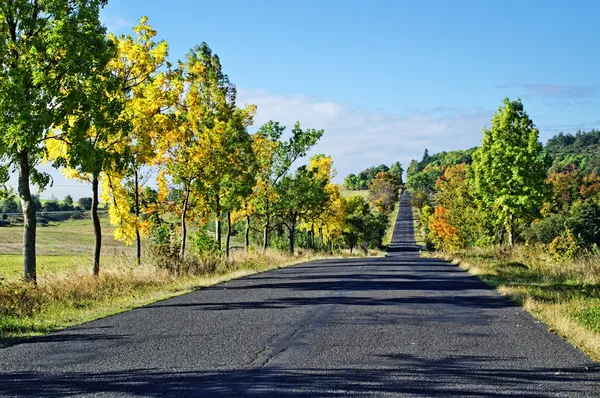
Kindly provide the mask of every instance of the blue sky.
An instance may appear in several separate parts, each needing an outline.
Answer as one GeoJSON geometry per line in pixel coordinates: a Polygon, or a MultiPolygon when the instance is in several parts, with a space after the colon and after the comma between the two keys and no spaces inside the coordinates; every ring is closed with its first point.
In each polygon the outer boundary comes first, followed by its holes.
{"type": "MultiPolygon", "coordinates": [[[[520,98],[540,131],[542,142],[559,131],[569,132],[600,127],[600,54],[598,50],[600,3],[592,1],[418,1],[268,1],[112,0],[102,13],[102,21],[115,33],[127,33],[142,15],[147,15],[161,38],[169,43],[171,60],[182,58],[193,45],[206,41],[220,57],[225,71],[239,89],[239,104],[254,103],[258,105],[257,126],[272,118],[290,126],[299,119],[305,127],[325,128],[325,136],[313,153],[332,154],[341,181],[345,175],[375,164],[399,160],[406,166],[411,158],[420,158],[425,147],[432,153],[443,150],[462,149],[477,145],[481,138],[481,128],[487,124],[504,97],[520,98]]],[[[76,197],[89,195],[88,188],[79,188],[57,176],[55,186],[42,196],[62,197],[67,189],[76,197]]]]}

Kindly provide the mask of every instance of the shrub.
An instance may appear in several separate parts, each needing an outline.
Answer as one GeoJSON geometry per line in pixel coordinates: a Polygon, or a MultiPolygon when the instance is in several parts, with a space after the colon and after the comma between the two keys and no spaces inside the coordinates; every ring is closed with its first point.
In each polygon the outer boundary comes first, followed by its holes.
{"type": "Polygon", "coordinates": [[[199,230],[191,235],[191,247],[194,254],[199,257],[214,255],[220,255],[220,249],[215,239],[211,236],[204,230],[199,230]]]}
{"type": "Polygon", "coordinates": [[[549,244],[548,249],[551,254],[558,260],[565,259],[573,259],[580,253],[581,249],[571,230],[567,228],[567,230],[557,237],[549,244]]]}

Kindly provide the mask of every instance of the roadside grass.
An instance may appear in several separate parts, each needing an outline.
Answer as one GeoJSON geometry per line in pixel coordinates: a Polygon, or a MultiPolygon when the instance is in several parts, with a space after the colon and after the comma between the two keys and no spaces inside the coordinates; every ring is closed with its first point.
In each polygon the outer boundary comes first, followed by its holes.
{"type": "Polygon", "coordinates": [[[421,247],[421,251],[427,251],[427,245],[424,237],[422,231],[422,227],[420,219],[420,215],[418,209],[412,207],[413,217],[413,225],[416,243],[417,245],[421,247]]]}
{"type": "Polygon", "coordinates": [[[542,247],[515,246],[514,248],[500,247],[473,248],[452,254],[437,252],[429,252],[426,256],[437,257],[452,261],[522,306],[534,316],[548,326],[548,330],[557,334],[586,353],[595,361],[600,361],[600,255],[590,256],[568,261],[557,261],[547,254],[542,247]]]}
{"type": "Polygon", "coordinates": [[[275,251],[269,251],[265,254],[253,251],[247,254],[238,252],[234,254],[231,260],[223,261],[213,270],[192,275],[176,276],[163,269],[148,265],[132,267],[133,259],[127,256],[115,259],[110,265],[105,265],[99,278],[92,277],[88,268],[79,268],[67,274],[66,273],[40,277],[37,286],[28,285],[18,281],[0,281],[0,346],[16,343],[23,338],[40,335],[111,315],[185,293],[198,289],[256,273],[285,267],[304,262],[333,257],[306,252],[301,256],[295,256],[275,251]]]}
{"type": "Polygon", "coordinates": [[[386,230],[386,232],[382,240],[382,244],[384,247],[388,247],[391,243],[393,235],[393,233],[396,221],[398,216],[399,210],[399,201],[395,206],[391,214],[390,212],[388,223],[386,230]]]}

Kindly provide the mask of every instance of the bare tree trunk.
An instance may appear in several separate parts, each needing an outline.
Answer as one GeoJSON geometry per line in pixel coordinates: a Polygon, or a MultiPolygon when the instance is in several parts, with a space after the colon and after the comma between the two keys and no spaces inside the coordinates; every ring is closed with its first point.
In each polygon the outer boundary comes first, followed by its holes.
{"type": "Polygon", "coordinates": [[[245,248],[247,254],[249,250],[249,242],[250,224],[250,216],[246,215],[246,219],[245,238],[245,248]]]}
{"type": "Polygon", "coordinates": [[[229,259],[230,253],[230,249],[229,251],[230,246],[231,228],[231,214],[228,210],[227,215],[227,225],[226,240],[225,245],[226,243],[226,249],[225,247],[226,253],[226,255],[229,259]]]}
{"type": "Polygon", "coordinates": [[[268,236],[270,220],[268,217],[267,220],[264,225],[263,236],[263,253],[265,253],[268,246],[268,236]]]}
{"type": "Polygon", "coordinates": [[[323,246],[323,232],[322,227],[319,227],[318,234],[319,232],[319,242],[320,246],[323,246]]]}
{"type": "Polygon", "coordinates": [[[36,211],[35,204],[32,199],[30,188],[30,169],[28,156],[28,152],[18,152],[17,157],[19,170],[18,185],[18,191],[21,202],[24,225],[23,246],[23,281],[36,283],[36,254],[35,250],[36,242],[36,211]]]}
{"type": "Polygon", "coordinates": [[[290,252],[293,256],[294,253],[295,237],[295,235],[296,224],[295,220],[292,220],[289,231],[289,244],[290,252]]]}
{"type": "MultiPolygon", "coordinates": [[[[134,175],[135,179],[134,184],[135,182],[135,214],[138,222],[139,222],[140,210],[139,186],[138,171],[136,167],[134,175]]],[[[138,267],[141,263],[141,238],[139,228],[136,223],[136,257],[138,267]]]]}
{"type": "Polygon", "coordinates": [[[508,243],[511,248],[513,245],[513,216],[512,212],[509,216],[508,231],[508,243]]]}
{"type": "Polygon", "coordinates": [[[187,213],[189,199],[190,193],[190,188],[186,186],[186,192],[183,205],[182,211],[181,222],[182,238],[179,255],[180,259],[183,259],[185,254],[185,249],[187,233],[186,217],[187,213]]]}
{"type": "Polygon", "coordinates": [[[216,202],[216,209],[215,214],[216,212],[215,227],[215,239],[217,243],[218,247],[221,252],[222,248],[221,227],[221,211],[220,196],[217,194],[215,198],[216,202]]]}
{"type": "Polygon", "coordinates": [[[315,234],[314,223],[312,223],[311,226],[310,237],[311,247],[314,251],[315,247],[315,234]]]}
{"type": "Polygon", "coordinates": [[[95,239],[94,251],[93,260],[93,272],[94,276],[98,276],[100,269],[100,258],[102,235],[100,222],[98,214],[99,197],[98,184],[99,186],[98,175],[93,175],[92,180],[92,192],[93,196],[92,198],[91,217],[93,222],[95,239]]]}

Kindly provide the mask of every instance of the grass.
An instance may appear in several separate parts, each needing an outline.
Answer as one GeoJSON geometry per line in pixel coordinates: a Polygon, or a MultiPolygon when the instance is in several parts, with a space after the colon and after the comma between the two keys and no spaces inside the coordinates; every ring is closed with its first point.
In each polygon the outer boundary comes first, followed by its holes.
{"type": "MultiPolygon", "coordinates": [[[[71,220],[37,227],[36,243],[38,276],[44,277],[71,273],[83,266],[91,269],[94,234],[91,220],[84,219],[82,220],[71,220]]],[[[9,281],[19,279],[22,274],[22,226],[0,227],[0,278],[9,281]]],[[[113,240],[114,227],[109,224],[107,216],[100,217],[103,232],[102,251],[102,263],[112,263],[114,258],[133,253],[134,248],[125,246],[122,242],[113,240]]]]}
{"type": "Polygon", "coordinates": [[[521,305],[534,316],[546,324],[549,331],[556,333],[586,353],[595,361],[600,361],[600,256],[591,256],[569,261],[557,261],[546,253],[542,247],[517,246],[512,249],[505,247],[472,248],[453,254],[434,252],[428,255],[447,259],[457,264],[521,305]]]}
{"type": "Polygon", "coordinates": [[[422,227],[420,219],[420,215],[419,211],[415,208],[412,208],[413,214],[413,225],[415,236],[416,244],[420,246],[422,251],[427,251],[427,245],[424,237],[422,231],[421,232],[422,227]]]}
{"type": "Polygon", "coordinates": [[[382,242],[383,246],[387,247],[389,246],[391,242],[396,221],[399,211],[399,201],[395,206],[393,211],[392,212],[389,216],[388,224],[387,227],[386,232],[382,240],[382,242]]]}
{"type": "Polygon", "coordinates": [[[346,198],[353,196],[358,196],[363,197],[368,203],[369,199],[369,191],[367,190],[348,190],[342,187],[340,187],[340,191],[343,197],[346,198]]]}

